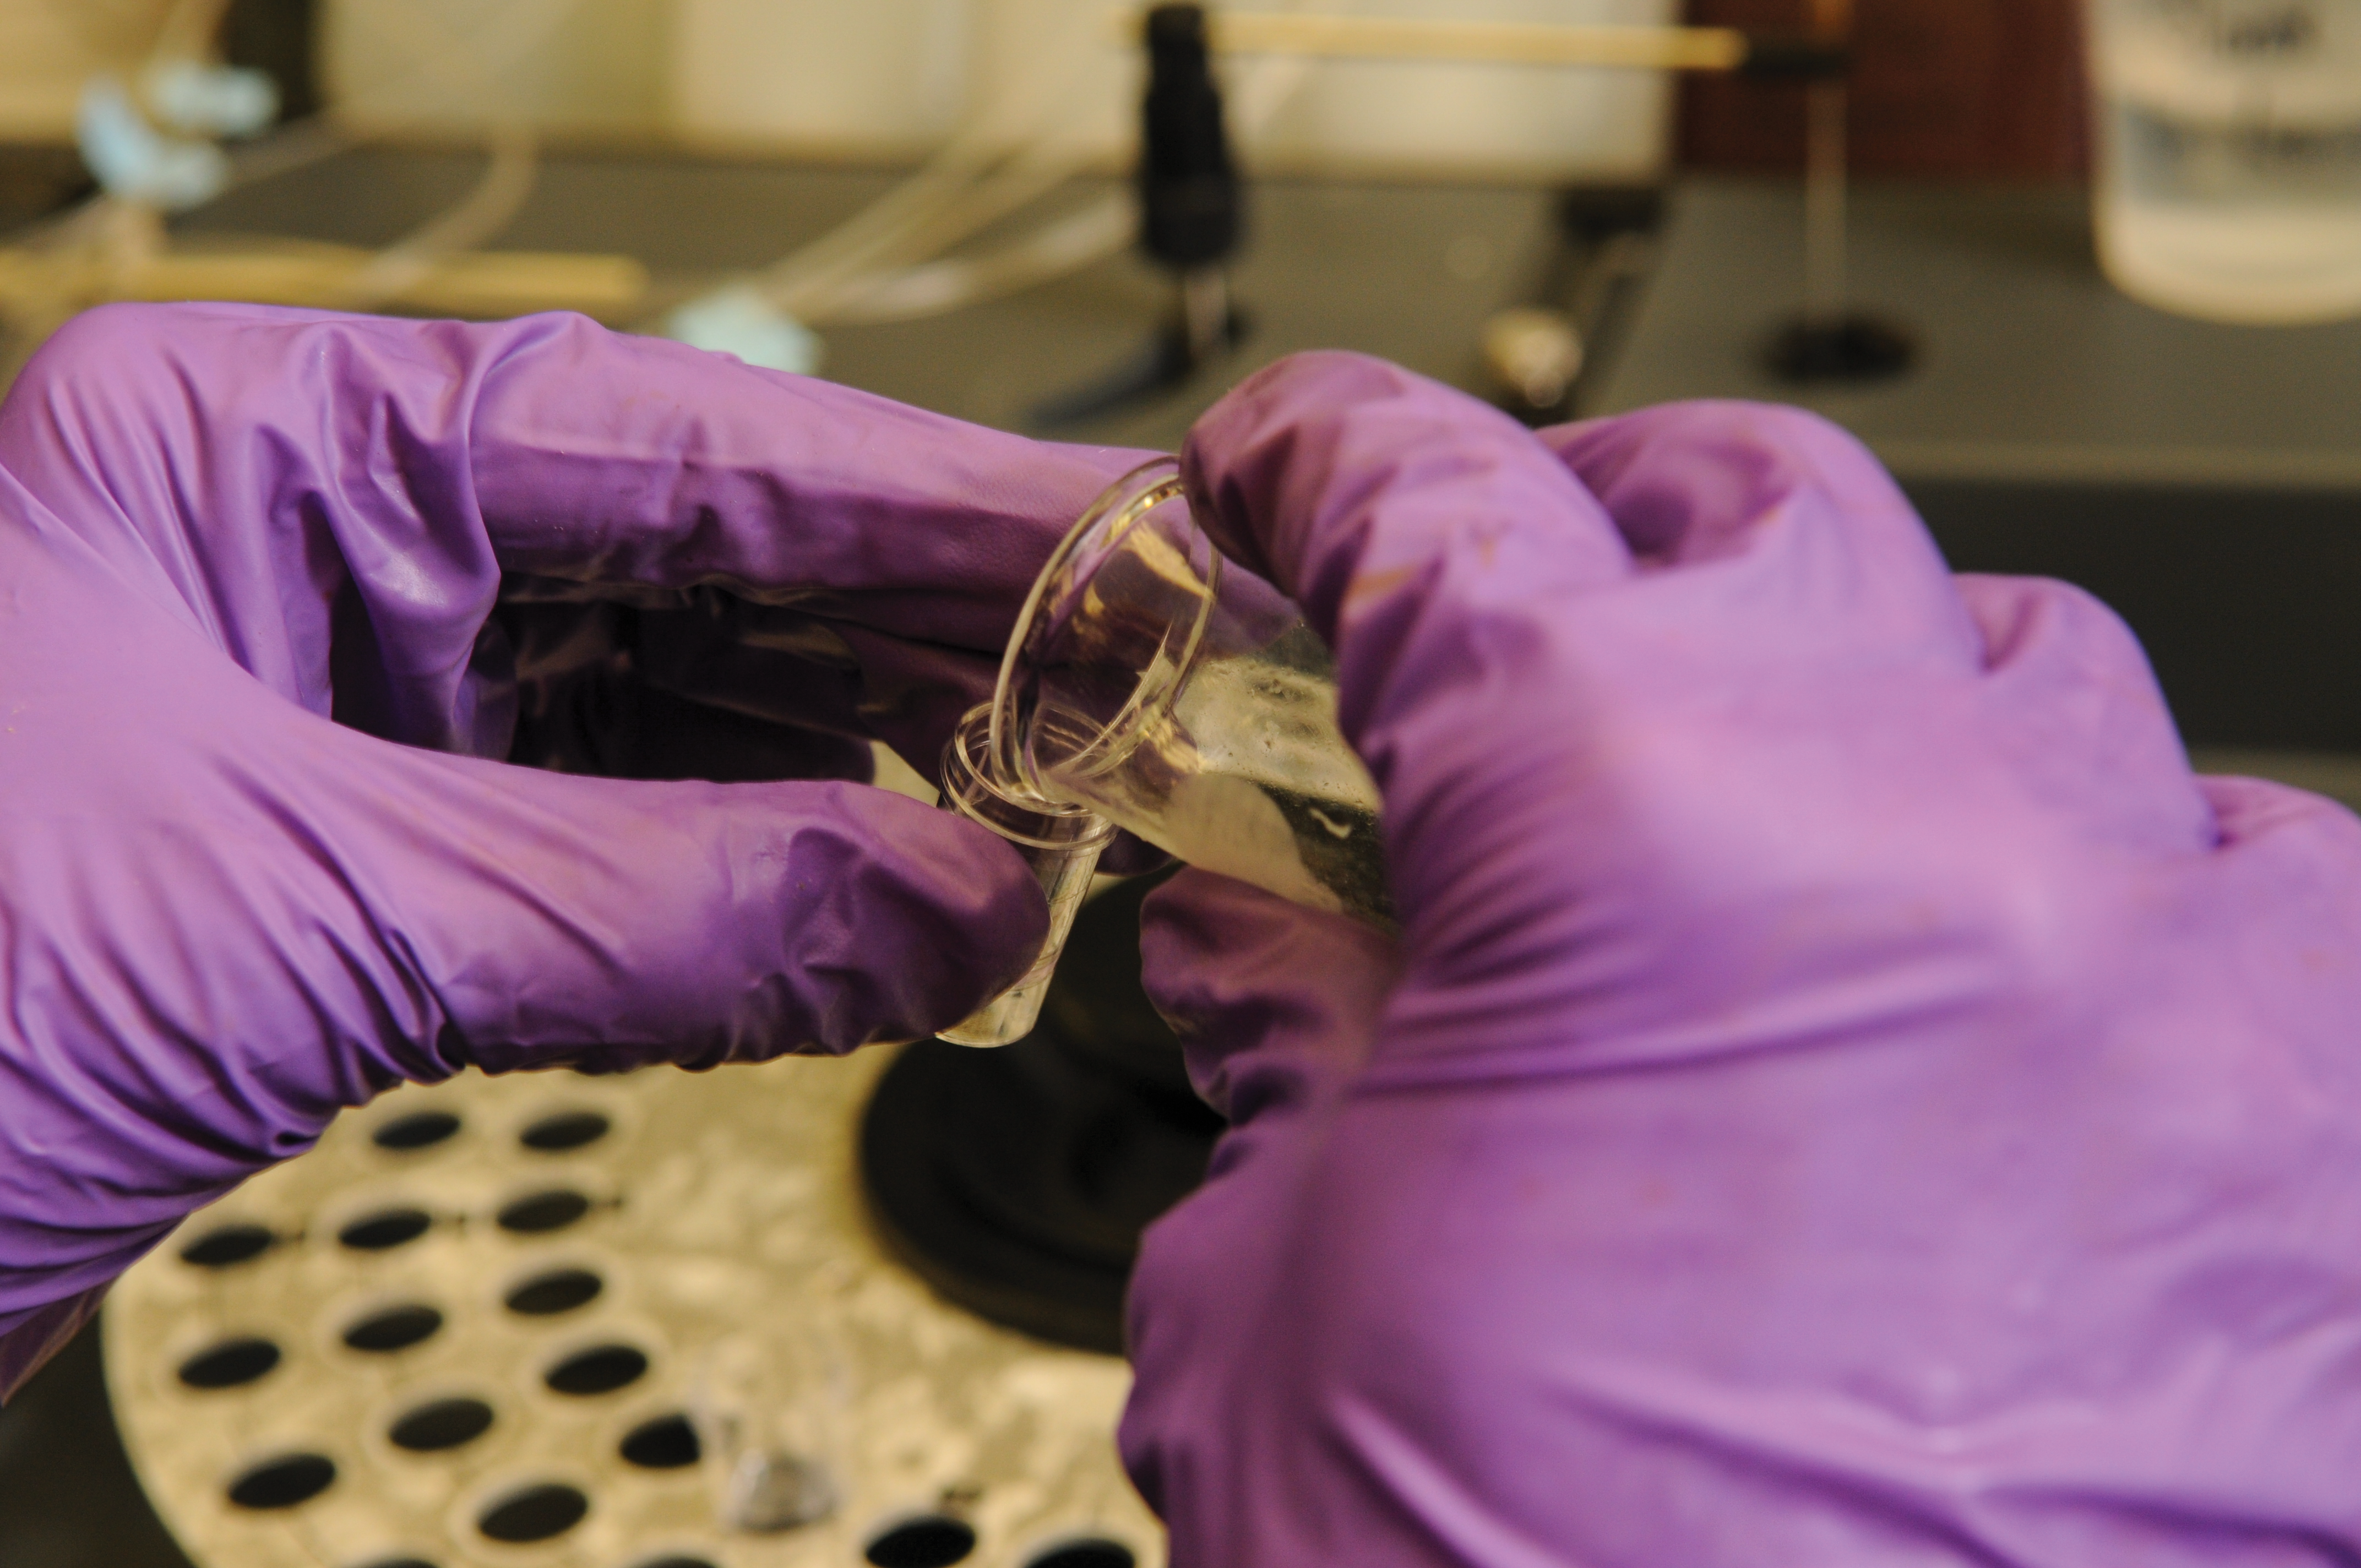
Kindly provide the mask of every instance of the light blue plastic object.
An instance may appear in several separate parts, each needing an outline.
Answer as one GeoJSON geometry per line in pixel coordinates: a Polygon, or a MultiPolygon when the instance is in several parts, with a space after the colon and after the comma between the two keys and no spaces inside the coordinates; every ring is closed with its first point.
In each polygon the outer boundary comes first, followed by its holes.
{"type": "Polygon", "coordinates": [[[160,119],[175,129],[193,136],[244,137],[258,134],[276,119],[280,105],[278,85],[268,74],[255,70],[175,60],[152,69],[143,80],[147,101],[160,119]]]}
{"type": "Polygon", "coordinates": [[[699,348],[728,353],[751,365],[802,375],[816,374],[823,358],[823,345],[816,334],[772,304],[752,285],[737,284],[711,292],[675,308],[664,320],[662,335],[699,348]]]}
{"type": "Polygon", "coordinates": [[[159,132],[141,115],[118,80],[104,74],[92,77],[83,89],[77,114],[77,146],[85,164],[108,195],[174,211],[195,207],[212,199],[227,184],[228,159],[212,143],[170,137],[159,132]]]}

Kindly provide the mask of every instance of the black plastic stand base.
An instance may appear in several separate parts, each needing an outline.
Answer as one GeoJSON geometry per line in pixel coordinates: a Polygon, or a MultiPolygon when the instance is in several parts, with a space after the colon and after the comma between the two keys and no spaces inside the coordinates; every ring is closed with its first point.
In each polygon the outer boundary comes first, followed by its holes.
{"type": "Polygon", "coordinates": [[[1911,336],[1897,327],[1866,315],[1848,315],[1833,319],[1803,319],[1787,325],[1775,334],[1766,357],[1772,371],[1783,379],[1798,383],[1863,383],[1893,378],[1905,373],[1916,363],[1916,346],[1911,336]]]}
{"type": "Polygon", "coordinates": [[[861,1128],[859,1166],[873,1220],[889,1247],[945,1298],[994,1321],[1054,1343],[1115,1354],[1123,1352],[1122,1303],[1142,1229],[1200,1183],[1222,1122],[1196,1098],[1186,1079],[1179,1045],[1148,1003],[1138,983],[1137,920],[1148,878],[1094,898],[1077,919],[1037,1029],[1024,1040],[998,1049],[972,1049],[928,1038],[907,1048],[881,1078],[861,1128]]]}

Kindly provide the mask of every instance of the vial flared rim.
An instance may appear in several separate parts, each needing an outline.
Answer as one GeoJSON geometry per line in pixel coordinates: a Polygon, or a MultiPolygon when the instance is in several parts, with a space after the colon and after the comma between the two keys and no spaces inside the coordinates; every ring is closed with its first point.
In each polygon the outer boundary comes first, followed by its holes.
{"type": "MultiPolygon", "coordinates": [[[[1023,602],[1005,649],[992,699],[987,745],[991,755],[1007,777],[1034,784],[1019,741],[1015,673],[1053,588],[1060,598],[1069,598],[1082,586],[1062,581],[1086,545],[1098,537],[1109,557],[1141,520],[1170,499],[1182,499],[1193,537],[1205,538],[1186,501],[1177,456],[1160,454],[1118,477],[1096,497],[1054,549],[1023,602]]],[[[1174,664],[1176,675],[1150,692],[1144,673],[1124,706],[1073,758],[1077,771],[1089,774],[1113,767],[1136,745],[1144,716],[1172,701],[1202,642],[1218,598],[1224,557],[1207,540],[1204,590],[1174,664]]]]}
{"type": "Polygon", "coordinates": [[[1103,849],[1117,831],[1114,823],[1087,807],[1020,789],[999,773],[997,760],[991,748],[988,713],[981,754],[971,743],[980,708],[970,710],[956,728],[944,751],[943,800],[956,814],[1012,842],[1039,850],[1063,853],[1103,849]],[[1039,817],[1083,822],[1081,831],[1073,838],[1055,839],[1022,832],[1005,823],[994,822],[979,811],[958,781],[962,773],[995,799],[1017,810],[1039,817]]]}

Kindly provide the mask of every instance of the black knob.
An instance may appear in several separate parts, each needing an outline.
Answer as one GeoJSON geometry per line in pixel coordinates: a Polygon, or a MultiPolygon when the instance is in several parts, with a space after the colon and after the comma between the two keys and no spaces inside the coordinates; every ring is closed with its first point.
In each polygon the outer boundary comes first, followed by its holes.
{"type": "Polygon", "coordinates": [[[1212,75],[1203,10],[1199,5],[1159,5],[1148,11],[1145,27],[1150,70],[1143,108],[1143,144],[1140,169],[1144,247],[1151,256],[1175,269],[1194,269],[1224,259],[1235,249],[1240,234],[1240,193],[1224,126],[1221,95],[1212,75]]]}

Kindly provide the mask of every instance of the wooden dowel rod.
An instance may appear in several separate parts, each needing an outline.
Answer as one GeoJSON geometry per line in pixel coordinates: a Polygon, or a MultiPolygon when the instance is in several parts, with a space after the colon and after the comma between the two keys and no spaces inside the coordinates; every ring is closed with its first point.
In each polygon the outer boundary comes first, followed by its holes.
{"type": "MultiPolygon", "coordinates": [[[[1635,26],[1531,24],[1277,14],[1213,9],[1208,12],[1209,40],[1217,51],[1242,54],[1279,54],[1333,59],[1443,60],[1497,64],[1724,71],[1743,66],[1751,49],[1747,36],[1736,28],[1635,26]]],[[[1136,14],[1126,15],[1125,36],[1137,38],[1140,22],[1136,14]]]]}
{"type": "MultiPolygon", "coordinates": [[[[0,298],[49,294],[145,301],[218,299],[266,303],[335,307],[342,304],[373,253],[333,246],[310,246],[254,252],[165,253],[138,258],[123,268],[94,268],[68,256],[0,249],[0,298]]],[[[464,316],[503,317],[537,310],[573,309],[610,321],[626,319],[639,309],[649,282],[645,268],[629,257],[562,253],[469,252],[438,259],[430,270],[381,304],[464,316]]]]}

